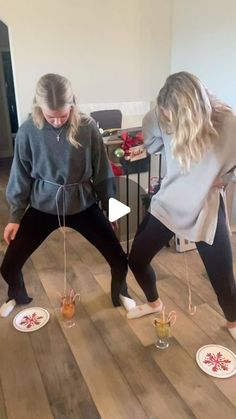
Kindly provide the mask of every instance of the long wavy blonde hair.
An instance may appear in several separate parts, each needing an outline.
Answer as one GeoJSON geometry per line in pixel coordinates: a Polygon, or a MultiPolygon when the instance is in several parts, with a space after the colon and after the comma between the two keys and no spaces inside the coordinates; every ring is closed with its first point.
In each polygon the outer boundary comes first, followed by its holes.
{"type": "Polygon", "coordinates": [[[57,74],[49,73],[40,78],[36,86],[36,90],[33,102],[32,117],[35,125],[40,129],[42,129],[45,123],[45,119],[42,112],[42,108],[46,108],[52,110],[57,110],[62,109],[67,106],[71,106],[70,115],[68,121],[68,125],[67,138],[70,143],[77,148],[80,146],[76,136],[79,127],[84,116],[79,112],[75,95],[74,95],[70,81],[66,78],[57,74]]]}
{"type": "Polygon", "coordinates": [[[159,93],[157,98],[158,118],[161,126],[165,132],[172,135],[172,153],[174,157],[178,159],[183,170],[187,172],[190,168],[191,163],[197,163],[202,159],[204,155],[214,144],[217,140],[221,129],[224,117],[226,113],[233,113],[232,107],[222,102],[212,95],[197,77],[187,72],[180,72],[169,76],[159,93]]]}

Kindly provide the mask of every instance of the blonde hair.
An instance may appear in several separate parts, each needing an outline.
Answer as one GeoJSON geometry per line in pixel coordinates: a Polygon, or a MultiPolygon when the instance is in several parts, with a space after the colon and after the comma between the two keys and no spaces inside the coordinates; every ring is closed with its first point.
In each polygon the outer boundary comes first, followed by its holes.
{"type": "Polygon", "coordinates": [[[42,108],[47,108],[51,110],[55,110],[62,109],[67,106],[71,106],[70,116],[68,120],[69,126],[67,133],[67,138],[70,143],[77,148],[78,148],[80,144],[76,138],[79,126],[81,125],[81,120],[83,116],[79,111],[77,105],[76,98],[73,92],[71,84],[69,80],[62,76],[57,74],[49,73],[40,78],[36,86],[36,90],[33,102],[32,117],[34,123],[38,129],[42,129],[46,120],[43,115],[42,108]]]}
{"type": "Polygon", "coordinates": [[[187,172],[190,168],[191,163],[197,163],[202,159],[204,155],[217,141],[225,114],[233,111],[231,107],[214,97],[197,77],[187,72],[179,72],[168,77],[163,87],[160,91],[157,98],[158,118],[161,126],[165,132],[172,135],[172,155],[177,158],[183,170],[187,172]],[[167,114],[169,111],[169,118],[167,114]]]}

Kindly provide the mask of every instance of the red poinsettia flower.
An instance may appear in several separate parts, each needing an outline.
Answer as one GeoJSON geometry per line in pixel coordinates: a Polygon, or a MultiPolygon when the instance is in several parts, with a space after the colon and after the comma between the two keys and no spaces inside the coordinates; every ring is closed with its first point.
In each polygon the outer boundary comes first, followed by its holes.
{"type": "Polygon", "coordinates": [[[130,154],[130,148],[137,146],[143,143],[143,135],[141,131],[133,131],[127,132],[129,131],[125,131],[121,133],[121,138],[123,141],[122,145],[121,143],[121,147],[124,151],[125,153],[125,158],[128,158],[130,154]]]}

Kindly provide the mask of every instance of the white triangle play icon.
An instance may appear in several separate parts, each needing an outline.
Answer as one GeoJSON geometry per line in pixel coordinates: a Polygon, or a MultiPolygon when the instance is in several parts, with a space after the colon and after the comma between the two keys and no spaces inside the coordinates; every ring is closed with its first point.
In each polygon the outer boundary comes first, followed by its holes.
{"type": "Polygon", "coordinates": [[[130,207],[129,207],[117,200],[113,198],[109,198],[109,209],[108,214],[109,212],[109,217],[108,217],[110,222],[113,222],[117,220],[127,214],[131,211],[130,207]]]}

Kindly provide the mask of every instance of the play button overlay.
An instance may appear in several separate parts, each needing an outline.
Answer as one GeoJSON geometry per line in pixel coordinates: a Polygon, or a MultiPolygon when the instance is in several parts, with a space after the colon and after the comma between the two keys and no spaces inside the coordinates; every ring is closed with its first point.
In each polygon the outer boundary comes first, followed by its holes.
{"type": "Polygon", "coordinates": [[[108,214],[109,214],[108,218],[110,222],[113,222],[130,213],[131,209],[131,208],[124,204],[114,198],[109,198],[108,214]]]}

